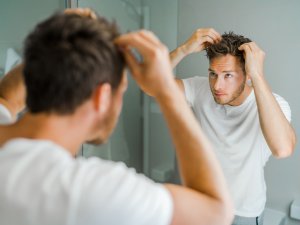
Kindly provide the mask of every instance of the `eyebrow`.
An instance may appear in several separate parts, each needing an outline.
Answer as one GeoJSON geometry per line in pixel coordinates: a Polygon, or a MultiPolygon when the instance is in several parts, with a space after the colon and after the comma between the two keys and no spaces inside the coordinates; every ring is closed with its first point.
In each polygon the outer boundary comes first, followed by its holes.
{"type": "MultiPolygon", "coordinates": [[[[227,70],[229,71],[221,71],[227,73],[232,72],[236,72],[232,70],[227,70]]],[[[212,72],[216,72],[215,71],[209,68],[208,71],[212,72]]]]}

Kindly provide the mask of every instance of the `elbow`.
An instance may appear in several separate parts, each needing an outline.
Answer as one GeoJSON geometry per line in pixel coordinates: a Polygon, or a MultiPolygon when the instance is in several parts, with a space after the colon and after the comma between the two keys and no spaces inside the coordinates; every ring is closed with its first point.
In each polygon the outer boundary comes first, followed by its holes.
{"type": "Polygon", "coordinates": [[[217,208],[216,206],[214,211],[216,212],[215,215],[218,215],[214,224],[231,225],[233,221],[234,217],[234,210],[232,201],[228,198],[227,200],[219,201],[218,200],[218,204],[217,208]]]}
{"type": "Polygon", "coordinates": [[[278,159],[281,159],[286,158],[292,155],[294,151],[294,145],[289,145],[291,146],[286,146],[281,148],[274,151],[272,151],[273,156],[278,159]]]}
{"type": "Polygon", "coordinates": [[[231,225],[233,221],[234,217],[234,209],[232,204],[228,205],[227,203],[227,206],[225,210],[223,211],[225,211],[223,217],[224,215],[224,221],[226,221],[228,225],[231,225]]]}
{"type": "Polygon", "coordinates": [[[292,155],[294,151],[296,144],[296,136],[294,132],[293,132],[290,137],[292,137],[287,141],[283,142],[282,144],[278,145],[277,146],[273,148],[272,153],[275,158],[279,159],[286,158],[292,155]]]}
{"type": "Polygon", "coordinates": [[[234,210],[232,204],[231,204],[225,203],[227,204],[222,204],[221,209],[219,209],[220,220],[217,224],[231,225],[233,221],[234,217],[234,210]]]}

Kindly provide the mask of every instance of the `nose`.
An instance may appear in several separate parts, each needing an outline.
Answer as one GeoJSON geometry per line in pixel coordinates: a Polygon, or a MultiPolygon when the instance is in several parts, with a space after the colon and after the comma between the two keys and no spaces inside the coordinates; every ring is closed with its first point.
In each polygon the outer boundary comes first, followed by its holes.
{"type": "Polygon", "coordinates": [[[214,90],[218,91],[223,89],[224,85],[224,79],[223,78],[219,76],[215,81],[214,88],[214,90]]]}

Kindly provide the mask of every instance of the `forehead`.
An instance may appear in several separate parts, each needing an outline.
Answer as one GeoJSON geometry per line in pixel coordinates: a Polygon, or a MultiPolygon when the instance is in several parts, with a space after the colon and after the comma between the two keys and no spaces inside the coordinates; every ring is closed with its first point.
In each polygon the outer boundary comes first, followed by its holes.
{"type": "Polygon", "coordinates": [[[229,54],[227,54],[227,55],[214,58],[210,61],[210,68],[208,69],[220,72],[227,71],[235,71],[240,72],[238,71],[242,70],[241,63],[238,58],[229,54]]]}

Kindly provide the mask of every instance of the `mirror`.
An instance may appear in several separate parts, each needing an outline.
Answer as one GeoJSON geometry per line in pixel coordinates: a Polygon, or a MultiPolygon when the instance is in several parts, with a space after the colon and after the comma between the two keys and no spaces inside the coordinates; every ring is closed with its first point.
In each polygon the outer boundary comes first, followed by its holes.
{"type": "MultiPolygon", "coordinates": [[[[205,0],[90,0],[67,1],[59,0],[54,1],[38,0],[29,0],[25,2],[11,0],[9,1],[1,1],[0,6],[1,21],[0,26],[1,31],[0,42],[0,76],[19,61],[22,56],[22,46],[24,38],[37,22],[47,17],[55,11],[68,7],[91,7],[100,14],[117,21],[122,31],[126,32],[142,28],[151,29],[171,51],[185,41],[197,28],[212,27],[221,33],[230,31],[247,36],[253,40],[266,52],[265,69],[265,76],[273,92],[280,94],[288,101],[292,111],[292,124],[298,134],[300,131],[300,114],[298,86],[300,82],[297,67],[299,59],[300,46],[299,42],[300,30],[300,2],[296,0],[286,2],[278,0],[272,1],[246,1],[231,0],[227,1],[205,0]]],[[[129,87],[124,99],[124,107],[117,128],[108,143],[102,146],[83,145],[81,153],[84,157],[96,156],[117,161],[123,161],[129,166],[157,181],[166,182],[179,182],[175,164],[175,157],[172,144],[160,110],[154,101],[146,96],[138,89],[133,80],[129,76],[129,87]]],[[[299,167],[299,153],[297,145],[294,155],[286,159],[278,160],[271,157],[265,168],[265,177],[267,185],[267,207],[284,213],[290,225],[300,224],[289,217],[289,207],[294,198],[300,197],[300,180],[297,174],[299,167]]],[[[203,53],[191,55],[182,61],[175,70],[179,78],[185,78],[197,75],[207,76],[208,61],[203,53]]]]}
{"type": "MultiPolygon", "coordinates": [[[[87,157],[96,156],[117,161],[123,161],[129,166],[134,167],[137,171],[142,172],[158,182],[175,181],[174,172],[175,158],[174,153],[168,132],[160,111],[155,102],[140,91],[133,80],[129,75],[129,86],[124,98],[123,110],[119,120],[117,128],[107,144],[103,146],[93,146],[85,144],[83,147],[83,156],[87,157]]],[[[96,1],[82,0],[77,2],[79,7],[88,7],[93,9],[101,15],[117,21],[122,32],[134,31],[141,28],[150,29],[159,36],[161,40],[168,45],[170,49],[176,47],[177,41],[177,1],[172,0],[160,1],[146,1],[110,0],[96,1]]]]}
{"type": "Polygon", "coordinates": [[[18,62],[19,62],[22,56],[23,41],[27,34],[31,31],[38,21],[48,17],[52,12],[65,8],[65,4],[63,0],[57,1],[48,1],[44,0],[40,1],[35,0],[31,0],[24,2],[16,0],[12,0],[10,1],[1,1],[0,6],[0,12],[1,16],[0,27],[1,32],[0,41],[0,77],[8,70],[12,67],[18,62]]]}

